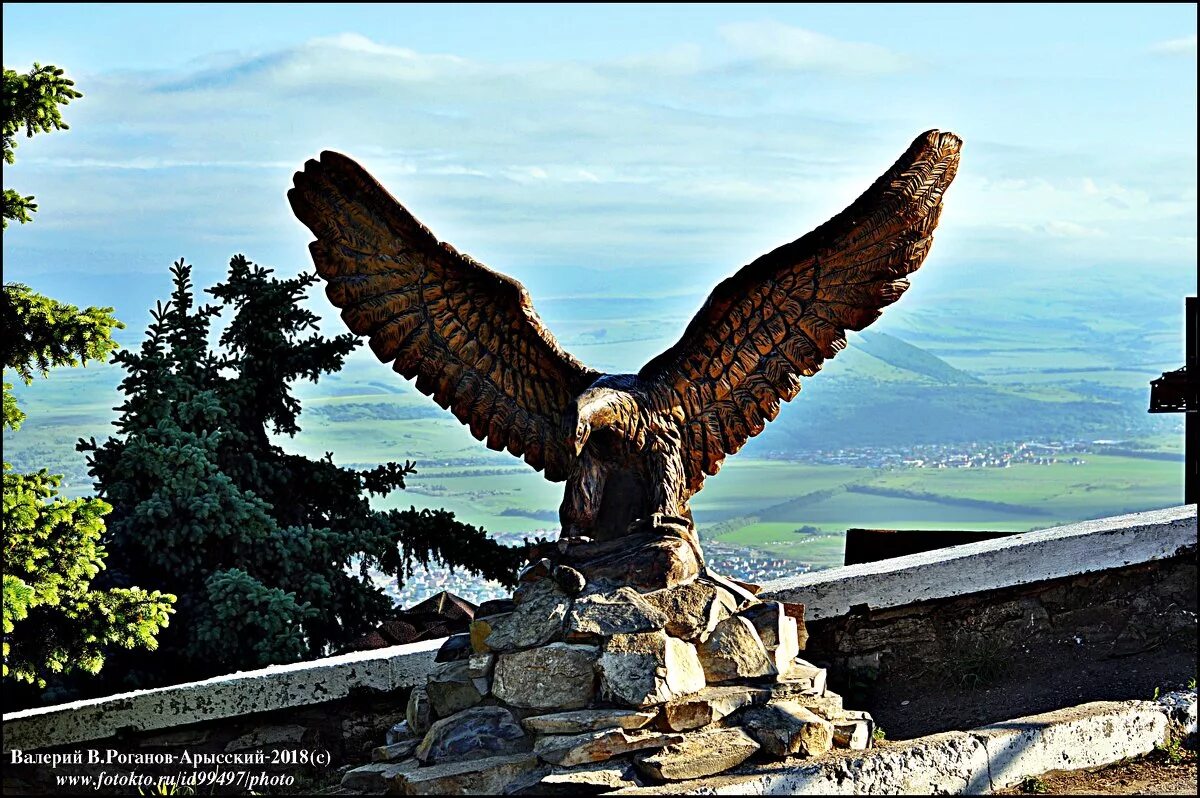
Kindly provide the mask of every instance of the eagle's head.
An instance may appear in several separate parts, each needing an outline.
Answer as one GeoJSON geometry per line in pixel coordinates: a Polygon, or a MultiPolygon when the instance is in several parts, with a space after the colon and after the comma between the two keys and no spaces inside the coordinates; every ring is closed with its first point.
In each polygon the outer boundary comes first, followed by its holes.
{"type": "Polygon", "coordinates": [[[577,457],[593,433],[602,430],[622,426],[631,412],[636,412],[636,406],[631,395],[624,388],[624,384],[619,378],[631,375],[606,375],[577,397],[574,404],[573,417],[568,419],[570,426],[567,443],[577,457]]]}

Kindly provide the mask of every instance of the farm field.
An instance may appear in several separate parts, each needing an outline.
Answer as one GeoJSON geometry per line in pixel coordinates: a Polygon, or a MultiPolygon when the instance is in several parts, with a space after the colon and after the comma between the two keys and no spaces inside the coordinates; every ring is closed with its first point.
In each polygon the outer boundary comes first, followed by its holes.
{"type": "MultiPolygon", "coordinates": [[[[884,470],[755,460],[731,460],[694,500],[693,507],[702,538],[759,550],[816,568],[841,565],[845,529],[853,527],[909,529],[985,529],[1017,532],[1179,503],[1180,463],[1100,455],[1085,455],[1083,465],[1016,465],[1006,468],[884,470]],[[921,498],[861,493],[862,488],[922,494],[921,498]]],[[[410,481],[410,488],[383,501],[381,506],[447,507],[463,519],[495,532],[531,535],[556,528],[556,512],[562,489],[525,466],[505,468],[425,468],[410,481]]]]}
{"type": "MultiPolygon", "coordinates": [[[[1025,530],[1179,503],[1182,486],[1181,437],[1140,408],[1145,392],[1133,397],[1136,370],[1049,374],[1078,367],[1067,353],[1034,353],[1020,340],[978,343],[960,339],[939,358],[925,350],[888,336],[866,335],[806,389],[769,429],[707,481],[692,507],[703,538],[817,569],[840,564],[846,528],[1025,530]],[[905,452],[906,446],[983,437],[978,419],[998,418],[993,430],[1017,430],[1018,419],[1056,406],[1071,410],[1031,439],[1116,439],[1119,452],[1078,454],[1079,464],[1014,463],[1007,468],[884,468],[813,462],[802,453],[814,440],[832,448],[860,445],[905,452]],[[1115,415],[1113,427],[1070,426],[1114,406],[1137,409],[1138,427],[1128,427],[1115,415]],[[1008,349],[1027,371],[1018,386],[1002,375],[1009,366],[1002,351],[1008,349]],[[972,417],[954,417],[953,412],[974,401],[988,401],[972,417]],[[1118,394],[1089,401],[1089,388],[1118,394]],[[925,408],[916,418],[910,408],[925,408]]],[[[369,357],[352,357],[340,373],[295,388],[304,408],[299,436],[277,440],[285,450],[317,458],[331,451],[339,464],[369,466],[388,460],[415,460],[417,471],[407,489],[375,502],[378,507],[447,508],[466,521],[507,537],[557,534],[557,509],[563,491],[514,457],[484,448],[452,417],[369,357]]],[[[111,366],[56,370],[51,380],[18,387],[16,393],[29,418],[18,432],[5,434],[6,460],[25,471],[44,466],[65,474],[65,494],[82,496],[92,490],[83,457],[73,449],[77,438],[110,434],[122,371],[111,366]]],[[[610,325],[592,346],[575,339],[601,365],[646,332],[635,325],[610,325]]]]}
{"type": "MultiPolygon", "coordinates": [[[[853,527],[909,529],[985,529],[1021,532],[1092,518],[1178,504],[1180,463],[1103,455],[1083,455],[1083,465],[1015,465],[1005,468],[887,470],[732,458],[717,476],[711,477],[692,504],[702,538],[763,551],[816,569],[842,564],[844,530],[853,527]],[[901,491],[921,498],[860,492],[864,490],[901,491]]],[[[549,483],[531,468],[511,462],[506,466],[419,466],[407,489],[378,502],[379,507],[448,508],[465,521],[498,533],[520,535],[555,534],[562,485],[549,483]]]]}
{"type": "MultiPolygon", "coordinates": [[[[1005,468],[880,470],[861,468],[833,469],[829,467],[768,463],[730,464],[729,469],[767,467],[760,474],[764,480],[811,484],[845,479],[835,490],[817,490],[813,501],[793,500],[780,506],[766,505],[715,525],[701,524],[702,537],[765,551],[818,568],[841,565],[846,528],[937,529],[1028,531],[1086,519],[1178,504],[1181,463],[1089,454],[1082,465],[1055,464],[1051,465],[1018,464],[1005,468]],[[921,499],[856,492],[845,487],[923,494],[921,499]]],[[[707,489],[695,500],[697,519],[702,519],[707,489]]]]}

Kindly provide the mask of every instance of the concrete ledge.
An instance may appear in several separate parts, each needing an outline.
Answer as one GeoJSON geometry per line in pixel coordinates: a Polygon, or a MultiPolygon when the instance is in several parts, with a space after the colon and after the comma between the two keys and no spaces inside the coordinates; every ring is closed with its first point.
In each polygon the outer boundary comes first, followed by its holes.
{"type": "Polygon", "coordinates": [[[1026,778],[1054,770],[1075,770],[1105,765],[1147,753],[1166,741],[1168,734],[1167,708],[1155,702],[1098,702],[990,725],[973,730],[970,734],[982,742],[987,752],[988,771],[972,773],[967,792],[977,794],[1013,786],[1026,778]]]}
{"type": "Polygon", "coordinates": [[[900,606],[1116,568],[1167,558],[1197,544],[1197,510],[1195,504],[1101,519],[875,562],[820,571],[764,583],[759,597],[804,603],[808,620],[846,615],[853,606],[865,604],[875,609],[900,606]]]}
{"type": "Polygon", "coordinates": [[[225,675],[202,681],[127,693],[42,708],[28,709],[3,715],[3,750],[28,750],[107,738],[123,730],[148,731],[261,712],[317,704],[346,697],[360,690],[388,691],[421,684],[432,668],[436,652],[445,641],[441,639],[225,675]]]}
{"type": "Polygon", "coordinates": [[[799,794],[834,795],[894,794],[955,794],[965,792],[968,774],[987,770],[987,755],[981,741],[963,732],[948,732],[891,745],[864,753],[837,752],[812,763],[801,760],[759,766],[751,772],[733,773],[687,782],[618,790],[612,794],[638,795],[776,795],[799,794]]]}
{"type": "MultiPolygon", "coordinates": [[[[876,608],[899,606],[1147,562],[1168,557],[1196,544],[1196,507],[1187,506],[1109,518],[874,563],[829,570],[766,584],[762,596],[805,603],[810,620],[845,615],[853,605],[867,604],[876,608]]],[[[443,640],[432,641],[232,674],[202,681],[4,714],[4,750],[45,748],[111,737],[124,730],[149,731],[337,700],[361,689],[387,691],[422,683],[443,640]]]]}
{"type": "Polygon", "coordinates": [[[892,744],[865,752],[837,752],[813,762],[802,760],[739,769],[733,773],[694,781],[617,791],[627,795],[703,794],[710,795],[767,795],[800,794],[849,795],[884,794],[982,794],[1019,784],[1023,779],[1053,770],[1069,770],[1101,766],[1148,753],[1168,739],[1171,715],[1190,703],[1193,719],[1197,693],[1192,691],[1168,701],[1097,702],[982,727],[968,732],[950,732],[892,744]]]}

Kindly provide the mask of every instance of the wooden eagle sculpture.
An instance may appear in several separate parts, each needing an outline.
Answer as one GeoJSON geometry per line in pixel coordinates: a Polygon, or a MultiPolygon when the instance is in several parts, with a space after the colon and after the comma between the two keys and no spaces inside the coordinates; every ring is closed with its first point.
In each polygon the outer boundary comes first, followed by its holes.
{"type": "Polygon", "coordinates": [[[352,159],[332,151],[306,163],[287,195],[295,214],[317,238],[309,247],[329,297],[352,332],[367,337],[374,353],[460,420],[491,449],[511,451],[553,481],[567,481],[560,513],[563,538],[610,542],[636,531],[674,525],[694,541],[689,501],[729,455],[734,454],[800,391],[801,381],[846,346],[845,330],[862,330],[909,287],[906,278],[928,255],[945,191],[956,173],[962,140],[950,133],[933,130],[920,135],[900,158],[849,207],[813,231],[754,260],[718,285],[678,341],[634,374],[604,374],[588,368],[562,349],[540,320],[523,285],[440,241],[352,159]]]}

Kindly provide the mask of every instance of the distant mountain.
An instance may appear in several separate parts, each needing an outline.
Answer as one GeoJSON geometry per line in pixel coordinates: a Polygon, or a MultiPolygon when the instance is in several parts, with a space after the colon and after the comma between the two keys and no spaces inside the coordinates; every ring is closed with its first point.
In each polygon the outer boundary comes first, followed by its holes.
{"type": "Polygon", "coordinates": [[[1104,386],[1069,378],[1049,383],[1021,383],[1001,378],[986,381],[952,365],[927,351],[888,334],[866,333],[852,337],[849,347],[813,378],[803,381],[802,392],[748,451],[785,451],[789,449],[895,447],[929,444],[1017,440],[1024,438],[1086,438],[1120,430],[1121,435],[1147,434],[1165,429],[1172,423],[1145,413],[1143,390],[1104,386]]]}
{"type": "Polygon", "coordinates": [[[950,385],[961,384],[983,384],[981,379],[955,367],[927,351],[886,333],[862,332],[852,345],[860,352],[882,361],[900,371],[926,377],[938,383],[950,385]]]}
{"type": "MultiPolygon", "coordinates": [[[[1174,429],[1179,419],[1146,414],[1147,381],[1161,370],[1153,358],[1170,357],[1180,344],[1171,338],[1174,319],[1133,314],[1122,325],[1058,307],[1054,325],[1041,318],[1019,318],[1009,306],[995,306],[986,320],[963,311],[919,315],[921,332],[904,332],[904,338],[884,332],[850,333],[848,348],[803,383],[803,391],[745,451],[750,456],[822,448],[901,447],[914,445],[1041,438],[1135,437],[1174,429]],[[905,339],[923,335],[919,346],[905,339]],[[1143,335],[1129,334],[1135,323],[1143,335]]],[[[4,435],[8,460],[23,468],[47,467],[67,473],[70,484],[88,484],[83,457],[73,450],[76,438],[110,434],[122,371],[107,365],[54,371],[49,380],[15,390],[31,416],[21,431],[4,435]]],[[[577,355],[597,368],[616,370],[635,368],[673,341],[692,313],[687,299],[673,298],[656,309],[652,304],[596,298],[582,304],[586,319],[571,322],[571,303],[545,302],[561,318],[553,326],[563,332],[577,355]],[[600,321],[609,333],[585,346],[580,332],[595,329],[600,321]]],[[[363,350],[350,357],[343,371],[316,384],[300,383],[296,391],[309,409],[301,423],[396,418],[416,427],[447,415],[363,350]],[[390,409],[362,403],[392,400],[418,403],[390,409]],[[320,408],[309,401],[342,397],[341,403],[320,408]]],[[[134,345],[143,335],[140,323],[127,316],[131,324],[121,333],[125,344],[134,345]]],[[[354,439],[348,436],[337,454],[343,461],[359,461],[354,439]]],[[[325,322],[334,333],[342,330],[333,314],[325,322]]]]}

